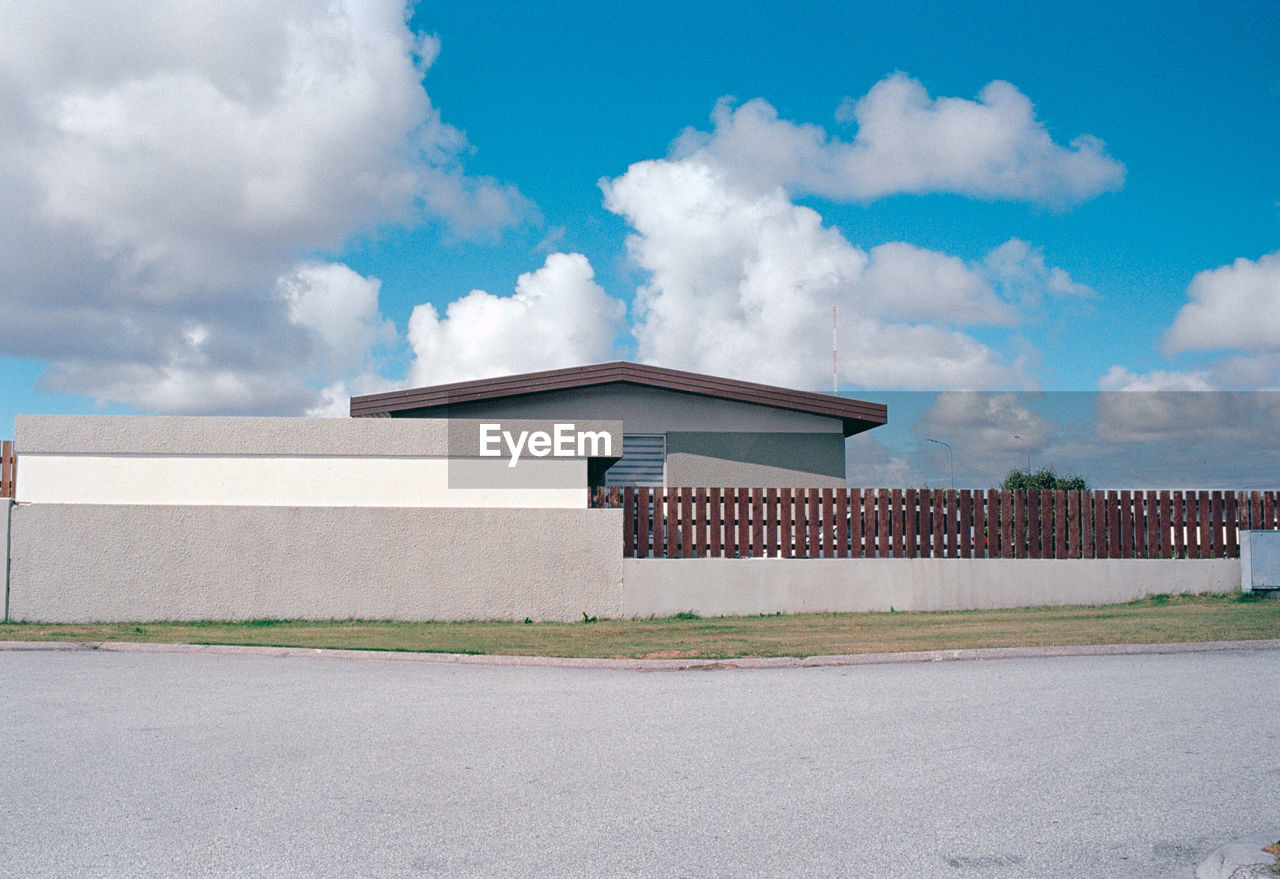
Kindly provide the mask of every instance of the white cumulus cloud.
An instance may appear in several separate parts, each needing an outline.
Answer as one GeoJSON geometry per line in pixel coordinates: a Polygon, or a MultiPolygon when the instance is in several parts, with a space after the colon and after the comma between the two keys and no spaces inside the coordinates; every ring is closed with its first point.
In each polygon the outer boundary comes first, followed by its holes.
{"type": "Polygon", "coordinates": [[[1239,257],[1233,263],[1196,273],[1187,289],[1187,300],[1164,335],[1161,347],[1166,356],[1196,353],[1201,363],[1193,369],[1159,369],[1140,374],[1116,364],[1098,381],[1101,390],[1152,391],[1249,391],[1280,388],[1280,252],[1273,252],[1254,260],[1239,257]]]}
{"type": "Polygon", "coordinates": [[[1035,114],[1031,101],[1009,82],[994,81],[983,88],[976,101],[956,97],[932,98],[919,81],[900,73],[878,82],[863,98],[843,102],[836,118],[858,125],[853,141],[834,140],[822,128],[779,119],[775,108],[759,98],[735,108],[725,99],[715,107],[712,133],[688,131],[676,145],[676,157],[706,153],[721,167],[733,170],[737,184],[760,189],[782,184],[791,194],[811,194],[837,200],[865,201],[897,193],[946,192],[981,198],[1025,200],[1062,206],[1077,203],[1122,186],[1125,166],[1107,154],[1101,140],[1089,135],[1078,135],[1065,146],[1056,143],[1035,114]]]}
{"type": "Polygon", "coordinates": [[[448,305],[443,319],[430,303],[416,306],[409,321],[409,341],[415,356],[408,379],[412,385],[430,385],[507,374],[573,366],[611,359],[615,338],[623,326],[625,304],[607,295],[594,280],[594,273],[587,259],[579,254],[552,253],[540,269],[519,276],[514,295],[503,298],[478,289],[448,305]]]}
{"type": "Polygon", "coordinates": [[[345,265],[332,263],[307,263],[299,266],[289,275],[278,279],[278,292],[286,300],[289,319],[296,325],[309,329],[322,343],[319,356],[326,373],[335,373],[367,365],[374,345],[393,343],[396,338],[395,325],[379,312],[379,279],[363,277],[345,265]]]}
{"type": "Polygon", "coordinates": [[[606,208],[624,217],[634,231],[628,238],[628,255],[649,278],[637,293],[634,331],[641,359],[657,364],[806,388],[825,388],[831,379],[831,307],[837,306],[841,383],[884,388],[988,388],[1031,384],[1020,363],[1010,361],[964,329],[973,326],[1015,326],[1025,319],[1023,291],[1011,303],[1000,292],[1021,291],[1033,280],[1007,281],[1013,266],[1039,278],[1050,296],[1054,270],[1046,268],[1039,252],[1020,243],[1017,255],[1004,246],[994,268],[903,242],[886,243],[866,251],[852,244],[810,207],[795,204],[780,185],[743,188],[708,152],[638,163],[617,179],[602,182],[606,208]]]}
{"type": "Polygon", "coordinates": [[[465,176],[460,161],[469,148],[463,133],[445,123],[421,83],[439,47],[434,39],[410,32],[400,0],[269,0],[253,4],[106,1],[77,7],[6,3],[0,15],[0,108],[7,122],[0,129],[0,264],[0,353],[50,361],[45,387],[155,411],[300,412],[318,403],[310,373],[329,383],[324,366],[342,370],[365,358],[357,344],[380,336],[381,320],[369,312],[370,290],[349,278],[317,278],[312,254],[340,247],[355,232],[424,218],[446,222],[456,235],[479,233],[513,223],[527,207],[517,192],[488,179],[465,176]],[[334,324],[347,316],[357,323],[352,335],[334,324]]]}
{"type": "Polygon", "coordinates": [[[1198,273],[1192,280],[1188,290],[1189,301],[1179,312],[1164,341],[1165,352],[1171,354],[1195,350],[1275,351],[1280,348],[1280,252],[1273,252],[1255,260],[1239,258],[1231,264],[1198,273]]]}

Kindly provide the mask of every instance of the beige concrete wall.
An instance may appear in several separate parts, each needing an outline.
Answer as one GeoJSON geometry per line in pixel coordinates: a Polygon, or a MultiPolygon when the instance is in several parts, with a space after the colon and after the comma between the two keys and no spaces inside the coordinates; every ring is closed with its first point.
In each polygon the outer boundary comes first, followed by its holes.
{"type": "Polygon", "coordinates": [[[273,618],[446,620],[469,619],[580,619],[583,611],[602,617],[621,616],[621,512],[617,510],[445,509],[21,504],[13,508],[10,619],[72,622],[273,618]]]}
{"type": "Polygon", "coordinates": [[[946,610],[1119,603],[1158,593],[1228,592],[1240,587],[1241,567],[1238,559],[1186,560],[821,559],[623,559],[622,613],[628,617],[666,616],[689,610],[707,616],[774,613],[946,610]]]}
{"type": "MultiPolygon", "coordinates": [[[[589,454],[612,460],[609,448],[621,449],[621,421],[579,421],[572,427],[598,435],[599,443],[572,447],[567,454],[530,445],[517,460],[497,449],[481,449],[479,421],[440,420],[86,416],[18,416],[15,445],[19,459],[18,502],[32,503],[405,507],[586,507],[589,454]]],[[[552,421],[506,420],[502,426],[516,435],[556,429],[552,421]]]]}

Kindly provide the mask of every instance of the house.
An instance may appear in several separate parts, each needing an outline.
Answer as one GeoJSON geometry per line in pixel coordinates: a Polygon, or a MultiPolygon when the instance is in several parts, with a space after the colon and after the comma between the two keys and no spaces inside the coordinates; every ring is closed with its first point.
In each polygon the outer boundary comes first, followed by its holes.
{"type": "Polygon", "coordinates": [[[616,463],[606,462],[590,477],[593,485],[780,487],[842,487],[845,483],[845,438],[886,423],[886,405],[812,392],[800,391],[627,362],[613,362],[352,397],[350,412],[353,417],[477,419],[499,423],[502,419],[619,420],[623,423],[622,455],[616,463]]]}

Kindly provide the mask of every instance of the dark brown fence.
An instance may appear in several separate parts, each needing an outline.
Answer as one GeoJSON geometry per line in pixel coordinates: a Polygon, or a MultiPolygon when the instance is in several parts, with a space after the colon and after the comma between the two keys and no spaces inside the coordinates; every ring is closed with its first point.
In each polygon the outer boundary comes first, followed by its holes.
{"type": "Polygon", "coordinates": [[[613,489],[595,489],[591,505],[622,508],[624,556],[643,558],[738,557],[831,558],[1194,558],[1239,557],[1239,530],[1277,530],[1277,492],[1189,491],[1034,491],[879,489],[613,489]]]}
{"type": "Polygon", "coordinates": [[[16,473],[16,459],[12,446],[12,441],[5,440],[0,443],[0,498],[13,498],[16,473]]]}

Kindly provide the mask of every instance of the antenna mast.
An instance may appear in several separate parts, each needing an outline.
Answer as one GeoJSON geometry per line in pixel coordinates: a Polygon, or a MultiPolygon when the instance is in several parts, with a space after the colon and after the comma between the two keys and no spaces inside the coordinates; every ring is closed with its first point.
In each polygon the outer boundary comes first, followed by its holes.
{"type": "Polygon", "coordinates": [[[837,326],[836,318],[837,316],[837,306],[833,302],[832,309],[832,338],[833,350],[832,373],[832,390],[833,394],[838,395],[838,349],[837,326]]]}

